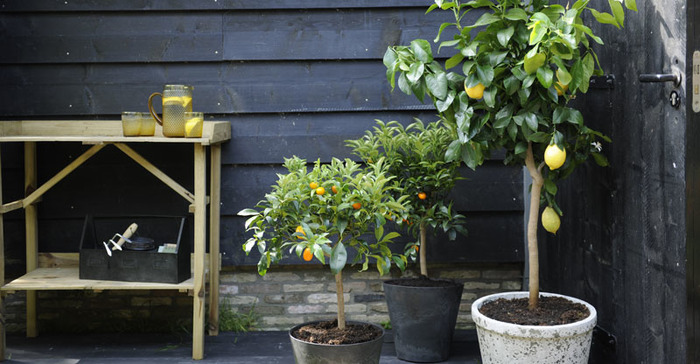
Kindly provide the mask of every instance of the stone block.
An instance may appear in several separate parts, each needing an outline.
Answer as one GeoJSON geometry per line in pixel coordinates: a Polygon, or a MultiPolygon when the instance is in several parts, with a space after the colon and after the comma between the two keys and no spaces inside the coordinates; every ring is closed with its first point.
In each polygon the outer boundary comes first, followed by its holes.
{"type": "MultiPolygon", "coordinates": [[[[308,295],[307,299],[308,303],[314,304],[323,303],[337,303],[337,294],[315,293],[308,295]]],[[[349,302],[350,296],[349,294],[343,294],[344,298],[344,302],[349,302]]]]}

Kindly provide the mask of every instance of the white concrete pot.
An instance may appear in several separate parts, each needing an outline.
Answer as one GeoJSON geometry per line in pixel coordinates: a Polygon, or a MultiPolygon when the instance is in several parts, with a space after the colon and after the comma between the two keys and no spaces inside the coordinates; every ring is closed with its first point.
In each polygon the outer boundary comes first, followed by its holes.
{"type": "Polygon", "coordinates": [[[515,299],[529,296],[528,292],[507,292],[482,297],[474,302],[471,309],[472,317],[476,325],[481,355],[483,364],[530,364],[534,363],[543,364],[553,363],[584,364],[588,363],[593,330],[596,324],[597,313],[594,307],[586,302],[572,297],[549,293],[540,293],[541,296],[558,296],[586,306],[591,314],[588,318],[576,323],[552,326],[541,326],[519,325],[498,321],[480,314],[479,309],[483,304],[500,298],[509,299],[515,299]]]}

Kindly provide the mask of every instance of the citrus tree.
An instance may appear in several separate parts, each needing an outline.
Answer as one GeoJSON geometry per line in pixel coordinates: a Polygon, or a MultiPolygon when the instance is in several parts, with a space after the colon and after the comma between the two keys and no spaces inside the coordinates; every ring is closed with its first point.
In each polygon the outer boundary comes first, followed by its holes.
{"type": "Polygon", "coordinates": [[[587,92],[591,76],[603,73],[592,45],[603,46],[603,41],[585,24],[586,17],[591,16],[598,22],[620,27],[624,25],[625,8],[636,11],[636,2],[632,0],[608,0],[609,12],[601,12],[589,7],[589,0],[572,1],[566,5],[550,4],[548,0],[496,0],[450,1],[436,0],[427,12],[439,9],[453,13],[455,21],[441,24],[434,42],[439,43],[438,52],[448,50],[444,64],[434,58],[431,45],[427,40],[417,39],[406,45],[388,47],[383,59],[390,85],[415,96],[422,101],[428,97],[442,117],[456,129],[456,136],[446,151],[447,160],[461,160],[471,168],[477,168],[493,150],[506,149],[505,164],[526,166],[532,178],[530,209],[527,231],[529,255],[530,308],[537,307],[539,294],[539,277],[537,231],[540,204],[544,202],[543,222],[548,231],[555,233],[559,227],[562,210],[556,205],[557,182],[571,173],[575,167],[592,156],[596,163],[603,166],[609,164],[601,151],[603,141],[609,142],[608,138],[585,125],[582,114],[567,104],[579,93],[587,92]],[[481,14],[472,24],[463,25],[467,14],[473,10],[481,14]],[[440,42],[441,34],[447,30],[456,32],[452,39],[440,42]]]}
{"type": "Polygon", "coordinates": [[[375,262],[379,273],[383,275],[388,272],[392,263],[405,270],[407,257],[392,253],[388,246],[399,234],[395,232],[385,233],[386,216],[405,216],[406,210],[405,204],[406,198],[392,193],[395,188],[387,171],[387,165],[381,159],[364,170],[359,164],[348,159],[344,161],[335,158],[328,164],[315,163],[308,172],[306,160],[296,157],[285,159],[284,166],[289,173],[279,175],[276,183],[254,209],[244,209],[237,214],[249,217],[245,223],[246,231],[252,231],[253,235],[242,247],[248,255],[256,246],[261,256],[257,266],[260,275],[265,275],[271,265],[280,261],[287,253],[294,254],[306,261],[317,260],[323,264],[328,264],[335,277],[338,301],[338,328],[345,329],[342,271],[348,262],[349,251],[355,251],[354,263],[362,264],[361,270],[368,270],[370,262],[375,262]]]}
{"type": "Polygon", "coordinates": [[[410,232],[413,237],[420,240],[406,244],[404,255],[415,259],[418,254],[420,271],[423,276],[428,276],[426,255],[428,250],[427,241],[428,226],[435,232],[441,230],[453,241],[458,232],[467,234],[463,226],[464,216],[453,211],[452,202],[447,200],[448,195],[453,188],[457,180],[461,178],[457,169],[460,165],[460,161],[446,161],[445,156],[447,148],[453,138],[453,131],[440,121],[425,124],[416,118],[415,122],[405,127],[397,121],[385,123],[379,120],[372,131],[367,131],[362,138],[347,141],[347,145],[353,148],[353,153],[369,164],[382,159],[388,167],[388,172],[398,186],[394,193],[406,195],[408,210],[406,219],[396,219],[396,223],[410,232]]]}

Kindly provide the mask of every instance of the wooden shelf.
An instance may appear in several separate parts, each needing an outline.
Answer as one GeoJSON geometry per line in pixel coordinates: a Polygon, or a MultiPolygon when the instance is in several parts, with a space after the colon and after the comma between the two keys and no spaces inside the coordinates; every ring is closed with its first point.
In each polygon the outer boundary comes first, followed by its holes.
{"type": "Polygon", "coordinates": [[[178,284],[159,283],[151,282],[131,282],[79,279],[79,269],[76,267],[66,267],[64,268],[38,268],[20,277],[1,287],[0,290],[5,291],[38,290],[177,290],[184,291],[194,289],[194,282],[193,277],[178,284]]]}

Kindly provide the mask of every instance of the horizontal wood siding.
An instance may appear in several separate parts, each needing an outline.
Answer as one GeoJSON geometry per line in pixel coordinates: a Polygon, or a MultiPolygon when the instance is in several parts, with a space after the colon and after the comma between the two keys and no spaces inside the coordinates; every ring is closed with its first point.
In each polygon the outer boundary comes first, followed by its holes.
{"type": "MultiPolygon", "coordinates": [[[[148,96],[166,84],[189,84],[194,86],[194,110],[204,112],[208,119],[231,121],[232,139],[222,149],[222,214],[221,239],[224,265],[256,263],[257,256],[246,257],[240,247],[247,237],[237,210],[255,205],[274,182],[284,157],[297,155],[311,161],[353,157],[344,140],[357,138],[374,126],[375,119],[410,123],[415,116],[429,122],[435,119],[433,107],[389,88],[381,59],[388,45],[405,44],[415,38],[433,39],[440,24],[451,19],[447,12],[424,14],[431,1],[223,1],[173,1],[0,1],[0,100],[0,119],[118,119],[121,111],[146,111],[148,96]]],[[[84,214],[174,214],[187,212],[186,202],[114,148],[108,148],[49,191],[40,204],[40,251],[77,251],[84,214]]],[[[503,166],[499,155],[476,172],[463,168],[464,178],[453,195],[456,207],[468,217],[469,236],[438,246],[428,254],[435,262],[522,261],[522,170],[503,166]]],[[[138,151],[187,188],[192,188],[190,147],[160,146],[139,146],[138,151]]],[[[88,147],[77,144],[39,145],[40,181],[45,181],[88,147]]],[[[22,147],[3,144],[4,197],[6,201],[22,197],[22,147]]],[[[23,254],[22,232],[7,234],[9,254],[23,254]]],[[[22,229],[20,211],[7,214],[7,229],[22,229]]],[[[468,16],[477,19],[480,14],[475,11],[468,16]]]]}

